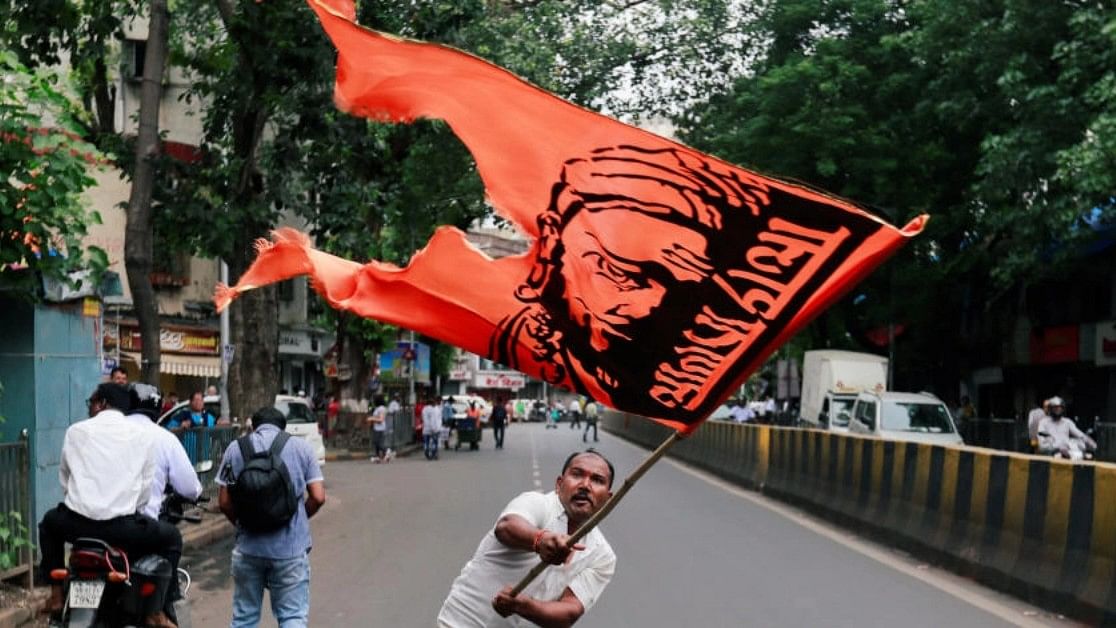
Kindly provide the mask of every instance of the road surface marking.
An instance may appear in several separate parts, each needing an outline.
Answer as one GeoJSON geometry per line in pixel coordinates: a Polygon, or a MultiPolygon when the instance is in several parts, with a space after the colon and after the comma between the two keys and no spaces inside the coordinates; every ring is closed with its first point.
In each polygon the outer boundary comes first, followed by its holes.
{"type": "Polygon", "coordinates": [[[540,476],[535,437],[536,431],[532,430],[530,434],[532,473],[533,473],[533,484],[536,489],[541,489],[542,484],[539,478],[540,476]]]}
{"type": "MultiPolygon", "coordinates": [[[[875,561],[920,581],[1014,625],[1026,628],[1045,628],[1051,625],[1023,615],[1021,611],[976,592],[971,591],[964,586],[934,572],[910,564],[869,543],[851,536],[851,532],[834,529],[817,522],[794,509],[773,499],[738,486],[671,458],[663,458],[667,463],[692,476],[781,516],[817,534],[875,561]]],[[[624,439],[617,439],[636,449],[646,454],[646,450],[624,439]]],[[[1061,621],[1058,625],[1075,625],[1070,621],[1061,621]]]]}

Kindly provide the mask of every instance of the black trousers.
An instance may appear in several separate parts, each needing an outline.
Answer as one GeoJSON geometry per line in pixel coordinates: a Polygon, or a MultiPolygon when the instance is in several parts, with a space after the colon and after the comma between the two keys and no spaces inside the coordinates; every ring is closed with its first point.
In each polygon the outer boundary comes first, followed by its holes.
{"type": "MultiPolygon", "coordinates": [[[[174,569],[178,568],[183,546],[181,534],[175,525],[138,514],[123,516],[107,520],[95,520],[87,518],[69,509],[64,503],[60,503],[57,507],[47,512],[39,524],[39,541],[42,558],[40,566],[44,580],[49,581],[50,570],[64,567],[64,543],[83,537],[97,538],[112,546],[122,548],[133,561],[144,555],[156,554],[166,558],[174,569]]],[[[172,590],[177,590],[177,576],[172,581],[172,590]]]]}
{"type": "Polygon", "coordinates": [[[493,432],[495,443],[496,448],[503,448],[503,443],[505,431],[505,426],[503,423],[497,424],[493,423],[493,432]]]}
{"type": "Polygon", "coordinates": [[[599,440],[598,436],[597,419],[586,419],[586,425],[585,430],[583,434],[583,442],[587,442],[587,438],[591,428],[593,432],[594,442],[599,440]]]}

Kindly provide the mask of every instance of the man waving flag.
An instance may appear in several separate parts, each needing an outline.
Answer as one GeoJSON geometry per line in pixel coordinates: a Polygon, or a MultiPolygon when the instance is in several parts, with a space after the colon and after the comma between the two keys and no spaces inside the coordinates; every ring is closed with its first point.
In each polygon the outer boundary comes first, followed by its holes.
{"type": "Polygon", "coordinates": [[[359,27],[351,0],[309,0],[338,51],[335,99],[342,111],[379,120],[405,122],[424,117],[445,120],[472,153],[494,209],[535,240],[527,254],[492,260],[469,244],[458,229],[442,227],[404,269],[375,261],[363,265],[314,250],[305,235],[285,228],[275,232],[272,242],[260,242],[260,256],[234,287],[218,286],[217,305],[223,309],[240,292],[305,273],[331,306],[418,331],[596,399],[610,407],[647,416],[682,432],[691,431],[781,344],[923,227],[923,216],[899,230],[846,201],[747,171],[675,142],[575,106],[476,57],[446,47],[402,39],[359,27]]]}

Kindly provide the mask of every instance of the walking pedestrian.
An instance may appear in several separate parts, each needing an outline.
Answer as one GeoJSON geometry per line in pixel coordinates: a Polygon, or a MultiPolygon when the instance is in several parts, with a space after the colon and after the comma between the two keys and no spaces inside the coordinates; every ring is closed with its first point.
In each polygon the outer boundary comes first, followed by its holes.
{"type": "Polygon", "coordinates": [[[335,433],[337,421],[340,413],[340,403],[337,396],[332,396],[326,407],[326,427],[324,435],[327,439],[328,438],[335,433]]]}
{"type": "Polygon", "coordinates": [[[536,625],[572,626],[600,597],[615,571],[616,556],[599,528],[592,529],[578,544],[567,547],[568,538],[610,498],[614,474],[612,464],[598,452],[591,449],[569,455],[555,483],[555,490],[549,493],[523,492],[505,507],[492,530],[484,535],[475,553],[454,582],[437,618],[439,628],[498,628],[523,625],[513,614],[536,625]],[[518,596],[511,596],[512,585],[541,559],[550,566],[518,596]]]}
{"type": "Polygon", "coordinates": [[[374,405],[373,412],[366,418],[366,422],[371,425],[374,454],[370,457],[370,461],[377,463],[389,462],[394,455],[392,451],[385,446],[387,427],[387,418],[388,412],[383,396],[376,396],[373,401],[374,405]]]}
{"type": "Polygon", "coordinates": [[[490,420],[492,425],[496,449],[502,449],[508,415],[506,406],[502,398],[497,397],[490,416],[490,420]]]}
{"type": "Polygon", "coordinates": [[[463,435],[468,441],[470,450],[479,450],[479,446],[481,423],[481,410],[476,401],[469,401],[465,419],[457,425],[459,437],[458,446],[463,435]]]}
{"type": "Polygon", "coordinates": [[[424,450],[424,456],[429,460],[436,460],[438,456],[438,442],[441,437],[443,412],[439,404],[436,396],[431,396],[422,411],[422,427],[424,450]]]}
{"type": "Polygon", "coordinates": [[[570,417],[570,429],[580,429],[581,407],[579,400],[575,395],[569,402],[568,410],[570,417]]]}
{"type": "Polygon", "coordinates": [[[448,396],[443,398],[443,402],[441,407],[442,417],[442,426],[440,432],[440,436],[443,442],[444,449],[449,449],[450,441],[450,432],[451,428],[454,424],[454,411],[451,398],[448,396]]]}
{"type": "Polygon", "coordinates": [[[263,407],[252,416],[253,432],[229,445],[224,454],[216,482],[219,486],[218,500],[221,511],[238,529],[232,554],[231,571],[234,586],[231,628],[254,628],[260,621],[264,589],[269,590],[272,612],[281,628],[300,628],[308,626],[310,583],[309,554],[312,544],[309,521],[325,502],[324,479],[311,446],[304,439],[288,437],[285,431],[286,418],[274,407],[263,407]],[[278,500],[263,499],[263,491],[254,499],[248,487],[273,486],[276,481],[283,496],[293,495],[293,508],[282,511],[272,508],[278,500]],[[276,456],[261,459],[255,452],[270,452],[277,454],[279,467],[261,468],[262,460],[272,461],[276,456]],[[267,486],[256,479],[265,475],[273,483],[267,486]],[[250,465],[246,465],[243,448],[249,448],[250,465]],[[250,480],[245,474],[250,466],[255,476],[250,480]]]}
{"type": "Polygon", "coordinates": [[[590,429],[592,429],[595,443],[599,441],[598,432],[598,427],[599,409],[597,403],[590,399],[586,404],[584,409],[586,421],[586,426],[583,435],[583,442],[587,442],[587,439],[590,429]]]}

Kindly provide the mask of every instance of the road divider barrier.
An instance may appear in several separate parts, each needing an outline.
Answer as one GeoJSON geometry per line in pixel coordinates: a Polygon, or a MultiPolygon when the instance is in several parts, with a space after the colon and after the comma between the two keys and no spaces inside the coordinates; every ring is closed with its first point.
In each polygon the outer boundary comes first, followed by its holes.
{"type": "MultiPolygon", "coordinates": [[[[676,444],[669,455],[729,480],[805,508],[872,538],[904,548],[1025,599],[1092,622],[1116,626],[1116,463],[1074,463],[1045,457],[979,448],[889,441],[827,431],[709,421],[688,438],[676,444]]],[[[670,431],[644,418],[611,411],[602,415],[602,428],[650,449],[659,444],[670,431]]]]}

